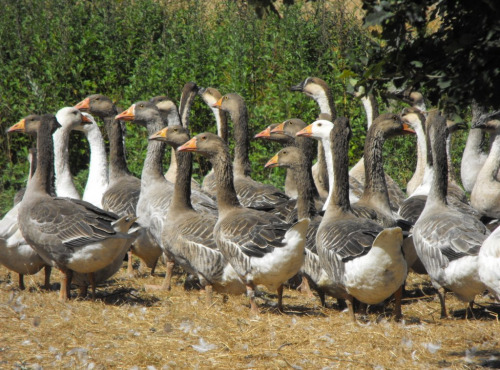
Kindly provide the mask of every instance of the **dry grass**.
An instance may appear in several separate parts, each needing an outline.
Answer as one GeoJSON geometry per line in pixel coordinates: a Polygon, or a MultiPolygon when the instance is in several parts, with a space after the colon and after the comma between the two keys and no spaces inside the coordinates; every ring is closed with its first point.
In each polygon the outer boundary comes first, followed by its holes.
{"type": "MultiPolygon", "coordinates": [[[[215,295],[213,307],[206,307],[203,296],[196,290],[185,291],[180,283],[169,292],[145,292],[142,285],[161,282],[162,277],[127,278],[124,268],[106,287],[98,288],[98,301],[74,300],[64,303],[59,301],[55,283],[51,292],[41,292],[42,274],[26,278],[28,289],[22,292],[17,290],[17,276],[0,267],[0,368],[110,368],[219,368],[296,368],[311,369],[334,368],[471,368],[500,366],[499,325],[497,318],[500,308],[492,304],[486,296],[476,301],[487,308],[475,310],[476,319],[465,319],[464,314],[465,305],[448,294],[448,307],[455,313],[451,319],[439,320],[439,302],[431,293],[428,280],[411,274],[407,288],[414,298],[407,298],[403,307],[404,323],[395,323],[390,315],[391,303],[386,310],[373,308],[368,316],[358,324],[350,323],[347,313],[332,308],[324,309],[318,306],[319,299],[306,297],[289,288],[285,290],[285,315],[274,311],[275,297],[265,295],[260,299],[262,312],[258,318],[251,319],[246,297],[215,295]]],[[[53,281],[58,282],[59,272],[54,272],[53,281]]]]}

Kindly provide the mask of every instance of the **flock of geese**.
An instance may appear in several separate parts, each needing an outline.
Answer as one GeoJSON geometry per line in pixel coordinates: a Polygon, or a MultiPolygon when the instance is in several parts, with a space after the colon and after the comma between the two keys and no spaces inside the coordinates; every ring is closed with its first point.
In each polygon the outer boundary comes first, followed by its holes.
{"type": "Polygon", "coordinates": [[[272,125],[255,135],[255,139],[275,141],[284,146],[264,167],[286,167],[285,192],[251,179],[248,111],[244,99],[235,92],[222,96],[216,88],[201,88],[191,82],[184,86],[179,107],[165,95],[138,102],[120,113],[109,97],[94,93],[72,107],[64,107],[55,114],[29,115],[7,130],[36,136],[36,150],[30,150],[30,174],[26,189],[16,197],[15,205],[0,222],[0,263],[19,274],[19,289],[24,289],[23,276],[45,269],[45,288],[49,287],[52,266],[63,272],[59,298],[67,300],[73,283],[83,298],[90,286],[94,299],[96,286],[117,273],[129,252],[129,273],[133,254],[153,271],[162,255],[167,264],[164,284],[147,288],[170,289],[173,268],[176,264],[197,278],[210,305],[213,291],[234,294],[247,293],[252,313],[259,313],[255,298],[258,285],[278,293],[278,310],[282,310],[283,285],[298,274],[305,290],[315,289],[324,305],[326,295],[337,299],[340,307],[346,304],[354,321],[356,304],[380,304],[395,296],[394,319],[400,320],[403,288],[409,269],[429,276],[440,297],[442,318],[447,315],[444,291],[450,291],[471,306],[476,295],[487,291],[500,300],[500,232],[495,223],[500,216],[500,183],[497,176],[500,165],[500,125],[497,112],[489,112],[473,104],[472,125],[462,159],[461,180],[471,200],[455,180],[450,157],[450,136],[460,125],[446,120],[437,110],[427,110],[422,95],[416,91],[401,97],[412,105],[399,114],[379,114],[373,96],[358,94],[366,111],[368,127],[363,158],[349,170],[350,123],[347,118],[337,116],[330,89],[322,79],[311,77],[290,88],[314,99],[321,109],[317,120],[309,125],[297,117],[272,125]],[[418,153],[416,169],[405,194],[383,169],[383,145],[391,136],[416,133],[418,153]],[[70,171],[68,148],[72,130],[84,131],[90,147],[89,177],[82,197],[76,189],[70,171]],[[125,155],[124,122],[143,126],[150,138],[140,180],[129,172],[125,155]],[[213,110],[218,135],[206,132],[189,137],[189,110],[197,95],[213,110]],[[193,153],[206,156],[213,166],[200,185],[191,178],[193,153]],[[162,167],[166,146],[173,150],[167,173],[162,167]],[[109,142],[109,157],[97,121],[103,121],[109,142]],[[233,126],[234,154],[229,150],[229,118],[233,126]],[[490,136],[489,154],[484,148],[485,137],[490,136]]]}

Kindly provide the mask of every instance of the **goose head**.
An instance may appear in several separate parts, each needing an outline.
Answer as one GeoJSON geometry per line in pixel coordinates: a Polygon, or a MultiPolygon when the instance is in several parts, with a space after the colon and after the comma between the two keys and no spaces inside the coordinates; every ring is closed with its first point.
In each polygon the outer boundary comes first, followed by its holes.
{"type": "Polygon", "coordinates": [[[306,95],[314,99],[316,99],[321,96],[324,96],[329,89],[329,88],[325,81],[319,78],[315,77],[308,77],[300,83],[290,87],[291,91],[297,91],[302,92],[306,95]]]}
{"type": "Polygon", "coordinates": [[[166,127],[161,130],[150,136],[149,135],[149,140],[153,140],[162,141],[176,148],[187,142],[190,138],[188,130],[184,127],[180,125],[170,126],[166,127]]]}
{"type": "Polygon", "coordinates": [[[499,133],[500,131],[500,120],[498,119],[495,119],[491,120],[477,120],[477,121],[473,123],[472,129],[481,129],[488,132],[493,133],[499,133]]]}
{"type": "Polygon", "coordinates": [[[74,106],[81,111],[90,113],[95,116],[101,118],[112,116],[116,115],[117,112],[116,107],[112,100],[108,97],[101,94],[94,94],[87,97],[83,100],[74,106]]]}
{"type": "Polygon", "coordinates": [[[281,167],[290,168],[295,168],[304,162],[303,160],[303,156],[300,149],[296,147],[287,147],[282,149],[265,164],[265,168],[281,167]]]}
{"type": "Polygon", "coordinates": [[[179,115],[178,109],[174,101],[170,98],[166,96],[157,96],[150,99],[149,101],[154,104],[157,108],[164,123],[170,125],[180,125],[181,123],[179,115]]]}
{"type": "Polygon", "coordinates": [[[317,120],[312,123],[296,133],[296,136],[303,136],[313,138],[319,140],[329,139],[331,130],[333,129],[334,125],[331,121],[325,120],[317,120]]]}
{"type": "Polygon", "coordinates": [[[294,142],[293,141],[293,139],[289,136],[283,133],[278,133],[273,131],[273,129],[277,127],[279,124],[271,124],[263,130],[254,136],[254,138],[259,138],[271,141],[273,141],[285,144],[294,142]]]}
{"type": "Polygon", "coordinates": [[[83,130],[83,126],[92,123],[88,116],[84,116],[80,110],[74,107],[64,107],[59,110],[56,114],[56,119],[63,129],[72,130],[83,130]]]}
{"type": "Polygon", "coordinates": [[[271,133],[288,135],[289,136],[293,138],[295,137],[298,132],[306,127],[308,125],[302,120],[297,118],[293,118],[288,120],[287,120],[279,124],[273,129],[272,128],[271,133]]]}
{"type": "Polygon", "coordinates": [[[418,131],[416,130],[422,129],[424,128],[425,118],[425,117],[421,111],[415,108],[411,107],[410,108],[406,108],[402,110],[401,117],[403,121],[403,122],[411,126],[412,129],[418,131]]]}
{"type": "Polygon", "coordinates": [[[383,137],[387,138],[398,135],[407,134],[415,134],[414,130],[410,128],[409,124],[405,123],[399,115],[390,113],[384,113],[386,114],[379,115],[374,121],[369,131],[373,130],[382,134],[383,137]]]}
{"type": "Polygon", "coordinates": [[[48,114],[44,115],[37,115],[33,114],[35,115],[30,115],[22,119],[7,130],[8,133],[13,132],[18,132],[31,135],[36,136],[39,131],[43,128],[48,128],[51,134],[57,129],[62,126],[55,120],[53,115],[48,114]]]}
{"type": "Polygon", "coordinates": [[[451,120],[447,119],[446,122],[446,124],[448,128],[450,134],[456,132],[460,130],[464,130],[468,129],[468,125],[464,122],[458,122],[451,120]]]}
{"type": "Polygon", "coordinates": [[[213,107],[229,113],[231,115],[238,112],[241,108],[246,105],[243,99],[239,94],[235,93],[228,93],[222,97],[215,103],[211,106],[213,107]]]}
{"type": "Polygon", "coordinates": [[[222,94],[216,89],[212,87],[202,88],[200,87],[198,91],[198,95],[202,98],[205,103],[211,107],[216,108],[212,106],[222,97],[222,94]]]}
{"type": "Polygon", "coordinates": [[[154,103],[147,101],[140,101],[131,105],[128,109],[121,113],[115,116],[115,120],[133,121],[142,125],[146,127],[148,123],[161,118],[160,113],[158,109],[154,103]]]}
{"type": "Polygon", "coordinates": [[[226,155],[229,156],[228,147],[220,137],[216,135],[211,133],[206,132],[197,135],[184,144],[178,148],[178,151],[183,152],[197,152],[207,157],[211,158],[219,156],[225,152],[226,155]]]}

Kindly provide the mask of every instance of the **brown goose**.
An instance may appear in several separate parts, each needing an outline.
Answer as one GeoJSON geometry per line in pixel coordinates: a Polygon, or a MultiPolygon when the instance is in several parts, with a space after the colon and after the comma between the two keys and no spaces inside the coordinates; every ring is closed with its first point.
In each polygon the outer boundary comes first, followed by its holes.
{"type": "MultiPolygon", "coordinates": [[[[192,168],[192,153],[176,152],[178,167],[178,172],[171,203],[166,216],[168,222],[164,224],[162,231],[162,245],[168,245],[168,250],[186,271],[197,276],[207,295],[207,302],[210,306],[212,287],[215,291],[235,294],[241,294],[245,292],[245,286],[230,264],[226,261],[216,245],[213,232],[217,219],[215,215],[198,213],[192,206],[190,197],[191,193],[190,183],[192,168]]],[[[189,140],[189,134],[186,128],[179,126],[169,126],[150,136],[150,140],[162,141],[170,145],[175,149],[189,140]]],[[[170,283],[166,281],[167,288],[170,283]]]]}
{"type": "Polygon", "coordinates": [[[434,286],[437,290],[441,305],[441,317],[447,317],[444,292],[445,289],[453,291],[459,299],[469,302],[473,301],[475,295],[481,293],[485,288],[478,275],[478,255],[481,245],[489,233],[485,226],[476,218],[465,215],[450,208],[446,199],[448,178],[446,143],[447,132],[446,119],[434,110],[427,116],[427,144],[431,149],[434,176],[431,189],[424,209],[413,229],[413,235],[416,250],[430,277],[434,286]]]}
{"type": "Polygon", "coordinates": [[[318,230],[316,240],[320,262],[337,289],[343,292],[343,297],[347,300],[351,317],[355,320],[353,308],[353,297],[364,303],[373,304],[381,302],[397,291],[395,314],[396,321],[401,317],[401,287],[406,277],[407,266],[401,251],[403,238],[401,229],[397,227],[383,230],[381,226],[371,220],[358,218],[352,213],[349,201],[348,170],[348,154],[349,138],[351,134],[348,119],[340,118],[334,121],[334,127],[331,132],[332,152],[334,159],[335,178],[334,191],[318,230]]]}
{"type": "MultiPolygon", "coordinates": [[[[217,131],[218,136],[222,138],[227,144],[229,139],[228,134],[228,130],[227,113],[213,106],[223,95],[216,89],[212,87],[208,87],[206,88],[199,88],[198,94],[209,107],[214,115],[216,121],[217,131]]],[[[212,170],[203,178],[202,189],[213,196],[217,195],[215,187],[216,185],[215,177],[212,170]]]]}
{"type": "MultiPolygon", "coordinates": [[[[139,198],[141,185],[141,180],[132,175],[128,169],[125,154],[125,146],[123,129],[120,122],[114,118],[118,113],[117,108],[110,98],[100,94],[92,94],[74,106],[79,109],[103,120],[109,141],[109,184],[107,189],[103,195],[102,202],[103,209],[117,214],[121,216],[128,215],[136,215],[136,209],[139,198]]],[[[139,236],[134,243],[129,254],[128,274],[133,274],[132,263],[132,254],[138,256],[150,269],[153,276],[158,259],[161,254],[161,249],[150,233],[144,230],[139,236]]]]}
{"type": "Polygon", "coordinates": [[[282,303],[283,283],[296,274],[303,263],[307,228],[309,224],[309,219],[304,219],[293,225],[285,223],[276,216],[253,209],[244,208],[239,201],[233,183],[233,173],[228,146],[216,135],[209,133],[203,133],[196,136],[180,147],[178,151],[195,151],[207,156],[212,163],[217,181],[217,200],[219,212],[219,217],[214,230],[214,234],[218,248],[246,285],[252,312],[259,312],[254,297],[255,287],[260,284],[264,285],[271,290],[278,289],[278,309],[282,311],[282,303]]]}
{"type": "Polygon", "coordinates": [[[289,197],[273,186],[257,182],[250,177],[251,168],[249,159],[248,116],[246,105],[242,97],[235,93],[231,93],[220,98],[213,106],[229,113],[234,125],[235,151],[233,168],[234,174],[234,186],[238,195],[238,199],[244,207],[249,207],[264,210],[271,210],[288,201],[289,197]]]}
{"type": "Polygon", "coordinates": [[[123,250],[127,250],[136,236],[129,230],[135,219],[126,216],[119,219],[116,215],[97,208],[89,203],[69,198],[54,198],[49,195],[50,169],[52,163],[53,149],[51,135],[59,125],[53,115],[30,115],[10,128],[10,132],[18,131],[37,134],[37,168],[32,180],[20,205],[18,220],[23,237],[48,264],[55,266],[63,272],[64,278],[61,285],[60,298],[64,300],[69,298],[69,293],[73,271],[90,274],[110,264],[123,250]]]}
{"type": "MultiPolygon", "coordinates": [[[[137,207],[138,223],[145,228],[147,228],[153,236],[155,241],[160,245],[168,260],[167,267],[167,279],[170,280],[175,259],[173,254],[169,253],[167,246],[163,245],[161,234],[163,228],[166,221],[165,216],[171,203],[174,185],[165,179],[163,172],[162,160],[165,149],[165,143],[158,141],[149,141],[146,158],[145,160],[141,177],[141,191],[137,207]]],[[[164,124],[159,111],[153,102],[141,101],[134,104],[125,111],[115,117],[118,119],[128,121],[132,121],[146,127],[149,135],[152,135],[163,128],[164,124]]],[[[208,196],[198,192],[193,195],[193,200],[194,208],[199,212],[211,214],[216,214],[217,210],[215,202],[208,196]]],[[[169,290],[170,285],[166,286],[169,290]]]]}

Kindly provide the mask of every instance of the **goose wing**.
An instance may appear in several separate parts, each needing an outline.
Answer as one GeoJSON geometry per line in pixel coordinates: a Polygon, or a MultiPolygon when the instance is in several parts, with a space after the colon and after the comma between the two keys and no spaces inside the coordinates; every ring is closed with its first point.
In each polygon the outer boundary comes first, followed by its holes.
{"type": "Polygon", "coordinates": [[[115,213],[121,216],[128,215],[136,215],[136,207],[140,196],[141,180],[131,176],[122,179],[117,183],[109,187],[103,195],[102,204],[104,209],[115,213]]]}

